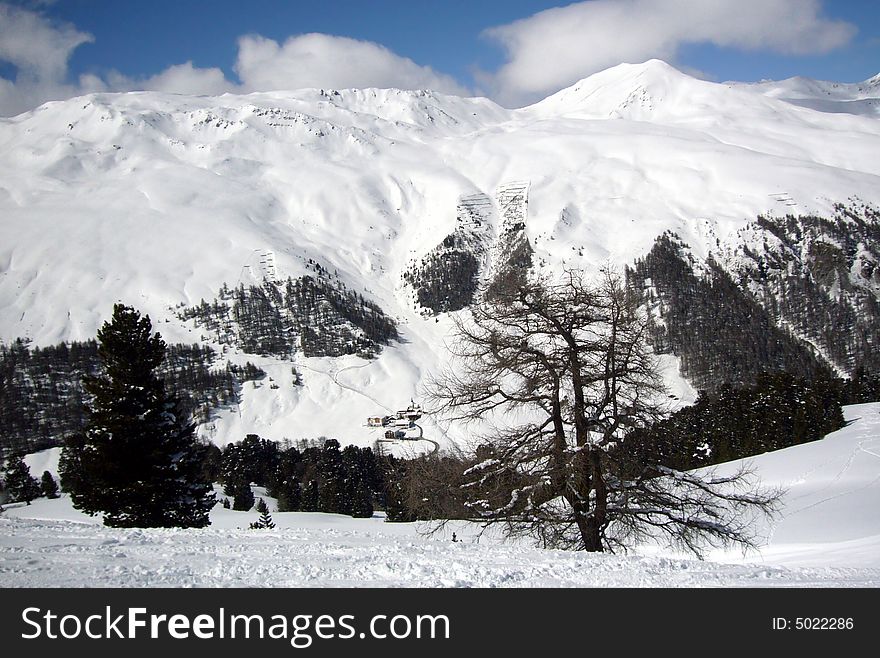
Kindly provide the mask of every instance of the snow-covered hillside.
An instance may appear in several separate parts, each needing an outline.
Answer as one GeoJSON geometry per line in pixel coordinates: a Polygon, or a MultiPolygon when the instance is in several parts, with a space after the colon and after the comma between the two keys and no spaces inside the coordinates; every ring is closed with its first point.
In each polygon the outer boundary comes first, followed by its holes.
{"type": "MultiPolygon", "coordinates": [[[[818,111],[756,87],[700,82],[657,60],[601,72],[531,107],[508,111],[487,100],[394,90],[310,90],[242,96],[194,97],[150,93],[98,94],[48,104],[0,124],[0,340],[28,337],[37,345],[91,338],[119,300],[149,313],[167,341],[192,342],[204,337],[222,350],[209,333],[178,318],[173,308],[216,298],[222,285],[255,284],[305,275],[315,263],[398,321],[400,336],[375,359],[295,357],[305,385],[293,386],[290,362],[227,352],[228,359],[257,361],[280,388],[246,383],[241,406],[223,411],[206,433],[222,444],[252,431],[274,439],[332,435],[367,446],[375,437],[361,430],[364,418],[403,407],[442,360],[450,324],[448,316],[424,313],[408,275],[455,235],[479,249],[480,277],[490,276],[504,253],[505,226],[517,227],[534,251],[533,264],[550,272],[569,265],[594,270],[607,261],[625,264],[646,253],[659,233],[672,229],[701,257],[762,212],[830,212],[832,204],[854,197],[880,204],[880,123],[875,116],[818,111]],[[462,203],[480,199],[479,226],[463,229],[462,203]],[[526,193],[514,209],[509,190],[526,193]]],[[[445,431],[427,420],[426,433],[440,439],[445,431]]]]}
{"type": "MultiPolygon", "coordinates": [[[[755,457],[749,461],[763,485],[786,489],[779,518],[761,531],[765,540],[758,553],[714,552],[703,562],[645,545],[628,555],[590,554],[543,550],[485,535],[478,539],[477,528],[459,522],[430,537],[421,533],[426,526],[385,523],[381,517],[358,519],[318,513],[274,513],[275,530],[247,530],[257,512],[235,512],[215,507],[210,528],[195,530],[153,529],[111,529],[72,509],[66,496],[58,500],[41,499],[28,506],[17,504],[0,516],[0,585],[45,587],[242,586],[305,587],[313,586],[504,587],[644,587],[785,586],[826,587],[880,586],[880,461],[880,402],[844,408],[848,426],[819,441],[755,457]]],[[[33,472],[53,468],[53,455],[49,453],[28,457],[33,472]]],[[[739,462],[719,466],[719,472],[738,468],[739,462]]]]}
{"type": "Polygon", "coordinates": [[[845,113],[876,117],[880,116],[880,73],[878,75],[859,83],[844,83],[821,81],[800,77],[795,77],[780,81],[765,81],[744,86],[772,98],[781,99],[793,104],[818,110],[824,112],[845,113]]]}
{"type": "MultiPolygon", "coordinates": [[[[779,487],[785,490],[780,518],[764,529],[765,544],[761,551],[762,559],[768,563],[790,566],[826,564],[841,567],[880,567],[880,517],[876,512],[880,499],[880,402],[843,407],[848,425],[819,441],[761,455],[749,461],[754,467],[764,486],[779,487]]],[[[735,463],[718,467],[718,474],[728,473],[735,463]]]]}

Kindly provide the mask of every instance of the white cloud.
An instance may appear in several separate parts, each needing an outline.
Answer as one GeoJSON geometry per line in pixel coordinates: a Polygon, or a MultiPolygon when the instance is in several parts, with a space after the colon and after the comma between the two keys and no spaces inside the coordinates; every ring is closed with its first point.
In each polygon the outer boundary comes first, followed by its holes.
{"type": "Polygon", "coordinates": [[[496,73],[480,73],[480,80],[501,103],[517,105],[535,101],[592,73],[623,62],[637,63],[652,58],[674,61],[681,45],[689,43],[706,43],[747,50],[764,50],[796,55],[827,52],[850,42],[856,29],[846,22],[830,20],[822,16],[820,0],[590,0],[544,11],[525,19],[487,30],[484,35],[503,45],[509,59],[496,73]]]}
{"type": "Polygon", "coordinates": [[[282,44],[257,35],[250,35],[239,38],[235,69],[241,83],[229,80],[220,68],[199,68],[188,62],[169,67],[157,74],[146,78],[132,78],[114,70],[102,77],[92,74],[83,75],[76,81],[68,81],[68,64],[71,54],[80,45],[94,41],[93,37],[69,24],[53,22],[37,12],[0,3],[0,60],[12,64],[16,70],[15,80],[0,78],[0,116],[10,116],[33,108],[42,103],[97,91],[151,90],[172,93],[213,95],[229,91],[245,92],[314,87],[334,88],[365,87],[429,88],[448,93],[466,95],[470,92],[450,77],[399,55],[376,43],[322,34],[308,34],[291,37],[282,44]]]}
{"type": "MultiPolygon", "coordinates": [[[[501,44],[507,53],[507,61],[498,71],[477,73],[486,93],[509,107],[535,101],[592,73],[622,62],[640,62],[654,57],[674,62],[683,43],[711,43],[721,47],[795,54],[824,53],[846,44],[856,32],[853,25],[823,18],[821,0],[590,0],[548,10],[515,22],[486,30],[485,35],[501,44]]],[[[32,108],[44,102],[96,91],[154,90],[173,93],[210,94],[318,87],[329,88],[368,87],[428,88],[465,96],[471,92],[452,77],[403,57],[376,43],[321,33],[293,36],[282,43],[256,35],[242,36],[238,42],[238,54],[234,69],[240,81],[229,80],[220,68],[199,68],[188,62],[170,67],[148,78],[131,78],[115,71],[102,77],[90,74],[68,81],[68,62],[75,49],[95,39],[69,24],[49,20],[39,12],[0,3],[0,60],[12,64],[16,71],[14,80],[0,78],[0,115],[12,115],[32,108]]]]}
{"type": "Polygon", "coordinates": [[[15,69],[15,79],[0,78],[0,116],[10,116],[33,108],[47,101],[64,99],[96,91],[152,90],[173,93],[202,94],[216,94],[236,89],[237,85],[227,80],[220,68],[197,68],[190,62],[172,66],[151,77],[135,79],[111,70],[105,79],[93,74],[82,75],[77,81],[68,81],[68,62],[74,50],[81,45],[95,41],[93,36],[78,30],[71,24],[53,22],[37,12],[0,3],[0,61],[9,62],[15,69]]]}
{"type": "Polygon", "coordinates": [[[108,76],[109,88],[114,91],[144,90],[180,94],[203,95],[216,95],[237,90],[237,86],[226,78],[224,72],[218,68],[202,68],[194,67],[191,61],[183,64],[170,66],[160,73],[145,79],[135,79],[127,77],[115,72],[108,76]]]}
{"type": "Polygon", "coordinates": [[[54,25],[36,13],[7,5],[0,4],[0,59],[9,62],[17,68],[19,78],[62,82],[66,76],[68,59],[73,50],[80,45],[94,41],[92,35],[78,31],[74,26],[68,24],[54,25]]]}
{"type": "Polygon", "coordinates": [[[71,24],[55,24],[34,12],[0,3],[0,60],[10,63],[16,70],[15,80],[0,79],[0,115],[10,115],[29,109],[42,102],[69,97],[82,87],[66,83],[69,56],[78,46],[94,41],[92,35],[79,31],[71,24]]]}
{"type": "Polygon", "coordinates": [[[145,89],[171,93],[205,95],[214,95],[234,90],[235,85],[226,79],[224,72],[218,68],[198,68],[193,66],[191,61],[184,64],[171,66],[159,74],[148,79],[145,83],[145,89]]]}
{"type": "Polygon", "coordinates": [[[288,38],[282,45],[273,40],[254,35],[239,38],[239,51],[235,69],[246,91],[261,91],[304,88],[394,87],[406,89],[428,88],[447,93],[467,95],[468,91],[448,75],[441,74],[426,66],[421,66],[409,59],[401,56],[376,43],[323,34],[311,33],[288,38]]]}

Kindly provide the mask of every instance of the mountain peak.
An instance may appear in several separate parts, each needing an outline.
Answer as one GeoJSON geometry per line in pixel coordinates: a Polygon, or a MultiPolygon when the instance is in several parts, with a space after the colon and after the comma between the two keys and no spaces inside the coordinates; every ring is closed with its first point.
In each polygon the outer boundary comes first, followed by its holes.
{"type": "Polygon", "coordinates": [[[639,69],[645,71],[661,71],[674,73],[680,75],[686,75],[678,69],[664,60],[653,58],[640,63],[624,63],[612,68],[624,68],[639,69]]]}
{"type": "Polygon", "coordinates": [[[540,114],[555,115],[574,113],[590,115],[599,118],[626,118],[638,120],[649,118],[668,98],[679,96],[693,84],[706,84],[682,72],[666,62],[658,59],[652,59],[636,64],[620,64],[587,77],[536,104],[531,107],[540,114]]]}
{"type": "Polygon", "coordinates": [[[616,81],[625,83],[631,80],[638,79],[650,83],[658,83],[663,81],[682,80],[692,80],[693,78],[663,60],[657,59],[650,59],[640,63],[622,63],[591,75],[572,85],[572,88],[591,81],[599,81],[605,84],[616,81]]]}

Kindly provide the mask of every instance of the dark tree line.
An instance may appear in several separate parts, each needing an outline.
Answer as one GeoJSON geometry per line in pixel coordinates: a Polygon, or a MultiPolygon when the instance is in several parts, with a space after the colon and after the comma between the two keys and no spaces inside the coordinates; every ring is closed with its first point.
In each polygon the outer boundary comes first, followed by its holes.
{"type": "Polygon", "coordinates": [[[81,379],[85,374],[94,372],[98,364],[96,344],[92,341],[71,343],[41,348],[31,348],[26,341],[19,339],[7,346],[0,344],[0,456],[33,452],[58,445],[62,436],[74,429],[82,428],[85,417],[81,379]]]}
{"type": "Polygon", "coordinates": [[[204,467],[207,477],[222,484],[232,510],[250,511],[257,501],[250,485],[265,486],[268,495],[278,499],[278,512],[294,511],[339,513],[359,517],[370,517],[375,510],[384,510],[388,521],[399,522],[470,517],[459,485],[466,481],[462,473],[475,463],[458,453],[403,459],[351,445],[342,448],[337,440],[331,439],[319,443],[302,440],[295,445],[280,443],[251,434],[241,441],[227,444],[222,450],[212,445],[208,450],[204,467]]]}
{"type": "Polygon", "coordinates": [[[432,311],[436,314],[461,310],[471,304],[477,289],[479,266],[477,258],[465,248],[456,247],[454,234],[446,237],[442,249],[433,251],[424,257],[420,263],[404,273],[404,280],[415,289],[417,304],[432,311]]]}
{"type": "Polygon", "coordinates": [[[321,446],[304,444],[286,447],[255,435],[248,435],[243,441],[228,444],[217,457],[215,464],[216,479],[224,484],[224,494],[233,498],[232,509],[249,510],[255,504],[250,484],[266,487],[268,495],[278,498],[278,511],[328,512],[360,517],[371,517],[376,507],[384,507],[386,479],[385,475],[387,459],[377,457],[371,448],[348,446],[342,448],[336,439],[328,439],[321,446]]]}
{"type": "Polygon", "coordinates": [[[436,313],[459,311],[472,303],[477,290],[480,264],[476,254],[484,250],[482,243],[472,238],[460,225],[456,230],[446,236],[442,242],[418,262],[413,264],[403,275],[404,280],[415,289],[417,304],[436,313]]]}
{"type": "Polygon", "coordinates": [[[457,456],[438,456],[415,459],[402,459],[350,445],[342,448],[337,440],[331,439],[319,443],[302,440],[296,446],[279,443],[252,434],[237,442],[228,444],[222,449],[210,447],[204,470],[215,481],[222,482],[231,510],[250,511],[257,501],[250,485],[265,486],[268,495],[277,499],[279,512],[294,511],[340,513],[356,517],[370,517],[375,510],[385,510],[388,522],[405,522],[442,518],[466,518],[467,512],[459,500],[456,478],[461,479],[463,461],[457,456]]]}
{"type": "Polygon", "coordinates": [[[233,289],[223,286],[219,299],[178,310],[181,320],[194,320],[197,325],[213,333],[219,342],[234,345],[246,353],[287,358],[300,351],[306,356],[339,356],[356,353],[370,359],[398,335],[394,321],[387,317],[378,305],[346,287],[342,282],[332,279],[321,269],[318,276],[305,276],[279,283],[264,281],[262,285],[240,286],[233,289]]]}
{"type": "Polygon", "coordinates": [[[880,372],[880,262],[880,210],[854,202],[848,205],[836,204],[832,218],[810,215],[777,217],[761,216],[740,231],[740,242],[725,258],[727,270],[711,257],[700,267],[677,236],[668,232],[657,239],[650,253],[626,272],[631,291],[660,318],[651,327],[652,343],[658,352],[672,352],[681,359],[682,374],[698,388],[713,390],[725,383],[750,386],[761,372],[781,370],[806,378],[830,377],[834,368],[852,377],[857,370],[880,372]]]}
{"type": "MultiPolygon", "coordinates": [[[[740,387],[725,385],[715,393],[702,392],[697,402],[647,426],[633,430],[625,441],[626,451],[611,451],[618,475],[631,478],[637,465],[651,463],[680,472],[743,458],[820,439],[844,425],[841,405],[880,401],[880,376],[861,372],[849,380],[829,379],[810,381],[782,372],[761,374],[756,385],[740,387]]],[[[502,455],[492,444],[481,444],[471,453],[455,452],[404,460],[384,459],[386,514],[389,521],[406,522],[473,518],[469,489],[481,479],[486,464],[500,463],[502,455]]],[[[508,469],[495,474],[493,482],[482,481],[480,490],[488,505],[496,508],[504,505],[512,488],[526,486],[529,478],[508,469]]]]}
{"type": "Polygon", "coordinates": [[[726,383],[737,386],[751,385],[762,372],[781,370],[806,378],[831,377],[831,370],[820,361],[808,345],[777,325],[773,318],[755,298],[732,280],[727,272],[710,258],[707,262],[705,271],[697,272],[684,244],[674,234],[664,234],[657,239],[650,253],[627,271],[628,287],[640,303],[660,313],[660,323],[653,316],[649,328],[652,346],[656,353],[674,353],[680,360],[681,374],[698,389],[714,390],[726,383]]]}
{"type": "MultiPolygon", "coordinates": [[[[98,343],[93,340],[60,344],[47,347],[32,347],[20,338],[9,345],[0,345],[0,455],[25,454],[60,445],[63,436],[83,429],[86,419],[85,402],[88,397],[82,385],[82,378],[95,375],[100,369],[98,343]]],[[[167,346],[164,359],[158,369],[159,375],[172,390],[180,391],[182,411],[199,423],[206,422],[214,409],[238,402],[238,391],[242,382],[264,378],[265,372],[248,363],[244,366],[229,365],[224,368],[212,367],[217,358],[214,350],[207,346],[174,344],[167,346]]]]}
{"type": "Polygon", "coordinates": [[[740,232],[746,235],[757,235],[759,239],[744,240],[736,252],[735,273],[741,284],[755,290],[760,301],[777,323],[786,323],[796,332],[819,346],[827,359],[844,372],[852,374],[860,367],[876,372],[880,369],[880,299],[877,294],[880,282],[880,209],[854,202],[847,205],[837,204],[831,217],[809,215],[777,217],[761,216],[740,232]]]}
{"type": "Polygon", "coordinates": [[[871,373],[864,368],[859,367],[850,379],[844,380],[839,384],[841,392],[841,400],[842,404],[857,404],[880,401],[880,373],[876,372],[871,373]]]}
{"type": "Polygon", "coordinates": [[[473,303],[478,289],[481,263],[492,240],[492,230],[487,221],[487,216],[493,203],[486,195],[479,193],[460,198],[456,210],[456,226],[439,244],[421,258],[412,262],[403,274],[404,281],[413,288],[418,305],[436,314],[457,311],[468,307],[473,303]]]}
{"type": "Polygon", "coordinates": [[[305,276],[295,280],[288,279],[285,289],[285,303],[289,316],[293,318],[302,335],[301,343],[303,352],[306,356],[341,356],[347,354],[358,354],[367,358],[375,357],[384,345],[398,338],[395,322],[387,317],[378,305],[366,299],[360,294],[347,289],[340,281],[333,284],[319,278],[305,276]]]}
{"type": "Polygon", "coordinates": [[[697,402],[650,426],[634,430],[629,442],[638,453],[656,459],[670,468],[688,470],[752,456],[820,439],[827,434],[843,427],[844,421],[841,405],[850,403],[863,393],[871,394],[864,386],[868,380],[859,383],[834,379],[805,380],[783,372],[761,374],[754,386],[736,387],[726,384],[713,393],[702,392],[697,402]]]}
{"type": "Polygon", "coordinates": [[[507,291],[522,287],[526,284],[528,271],[532,268],[534,250],[526,234],[524,221],[516,221],[505,225],[498,242],[497,257],[493,279],[487,287],[485,295],[489,299],[497,299],[503,296],[507,291]]]}
{"type": "Polygon", "coordinates": [[[473,515],[467,505],[468,497],[465,488],[467,481],[466,472],[482,461],[482,454],[472,457],[457,451],[450,454],[437,454],[411,459],[384,458],[386,517],[390,522],[404,522],[461,519],[470,519],[473,515]]]}

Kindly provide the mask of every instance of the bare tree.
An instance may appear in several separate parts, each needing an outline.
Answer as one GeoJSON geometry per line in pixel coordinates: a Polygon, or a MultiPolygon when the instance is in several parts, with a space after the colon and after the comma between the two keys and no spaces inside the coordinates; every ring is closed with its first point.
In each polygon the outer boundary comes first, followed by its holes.
{"type": "Polygon", "coordinates": [[[594,285],[577,272],[566,272],[561,284],[538,280],[497,294],[456,319],[453,365],[431,382],[428,396],[449,419],[479,424],[496,421],[473,452],[474,464],[464,473],[468,507],[483,523],[503,523],[507,535],[537,537],[545,546],[594,551],[624,547],[647,536],[661,536],[698,554],[704,537],[714,544],[753,545],[747,513],[770,514],[778,494],[756,491],[746,472],[723,478],[675,471],[663,466],[648,449],[633,450],[627,443],[628,433],[663,416],[659,402],[665,395],[656,360],[646,342],[646,321],[629,298],[618,274],[608,269],[594,285]]]}

